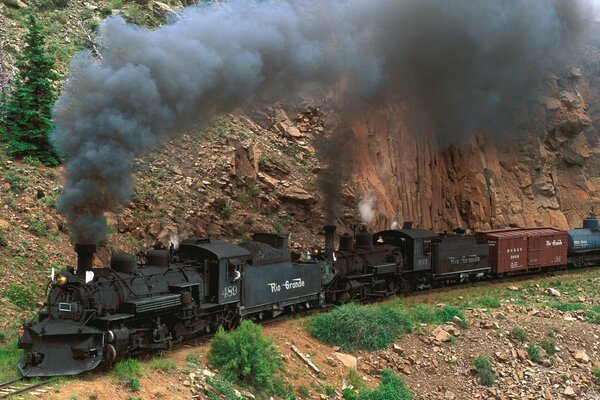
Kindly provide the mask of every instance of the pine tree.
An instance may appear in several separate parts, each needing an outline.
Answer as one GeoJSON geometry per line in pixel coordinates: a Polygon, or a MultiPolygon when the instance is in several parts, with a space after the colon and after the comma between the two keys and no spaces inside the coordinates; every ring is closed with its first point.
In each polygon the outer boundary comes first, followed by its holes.
{"type": "Polygon", "coordinates": [[[46,53],[44,48],[45,42],[41,24],[37,21],[33,14],[28,15],[28,31],[25,36],[25,47],[16,65],[19,71],[15,80],[15,87],[4,107],[4,120],[0,127],[0,136],[5,143],[8,154],[13,157],[18,158],[29,156],[36,158],[46,165],[57,165],[59,156],[48,139],[52,129],[51,109],[55,99],[54,82],[59,78],[54,69],[54,62],[46,53]]]}

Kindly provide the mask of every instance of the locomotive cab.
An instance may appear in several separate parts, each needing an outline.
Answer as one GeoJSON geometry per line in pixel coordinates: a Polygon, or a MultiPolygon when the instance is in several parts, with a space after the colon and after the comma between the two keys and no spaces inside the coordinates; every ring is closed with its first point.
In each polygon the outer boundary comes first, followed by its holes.
{"type": "Polygon", "coordinates": [[[242,273],[244,268],[248,263],[250,259],[250,253],[242,247],[237,245],[221,241],[215,241],[207,239],[202,239],[192,238],[182,242],[179,248],[180,257],[202,263],[204,267],[204,297],[202,301],[204,308],[214,305],[223,305],[239,301],[241,293],[241,280],[232,280],[233,271],[238,271],[242,273]]]}
{"type": "Polygon", "coordinates": [[[436,232],[424,229],[405,229],[401,230],[388,230],[379,232],[372,236],[375,245],[393,245],[400,249],[403,256],[403,265],[412,266],[412,271],[427,271],[431,269],[431,241],[439,236],[436,232]]]}

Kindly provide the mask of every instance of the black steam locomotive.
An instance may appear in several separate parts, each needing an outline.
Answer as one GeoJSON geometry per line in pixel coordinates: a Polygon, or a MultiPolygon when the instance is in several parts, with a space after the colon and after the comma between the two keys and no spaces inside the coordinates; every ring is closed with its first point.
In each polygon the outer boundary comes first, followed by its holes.
{"type": "MultiPolygon", "coordinates": [[[[121,252],[112,257],[110,267],[92,268],[95,245],[76,245],[77,267],[60,273],[52,280],[46,306],[34,322],[26,324],[18,346],[26,351],[19,363],[20,372],[27,377],[78,374],[131,355],[156,349],[169,349],[175,343],[213,331],[220,326],[232,328],[243,318],[261,319],[274,317],[282,313],[369,298],[386,296],[444,282],[484,278],[500,271],[499,266],[520,266],[516,249],[523,251],[523,242],[566,246],[567,240],[557,240],[555,236],[566,232],[551,230],[552,240],[542,240],[550,229],[493,231],[490,236],[450,236],[408,226],[401,230],[388,230],[372,234],[366,231],[339,236],[339,247],[335,251],[335,226],[325,226],[325,248],[314,249],[304,262],[288,252],[288,234],[255,234],[250,242],[237,244],[200,238],[184,240],[177,249],[149,251],[143,259],[121,252]],[[505,249],[509,258],[498,252],[505,249]]],[[[552,247],[550,265],[567,266],[566,249],[552,247]],[[564,262],[561,257],[557,251],[565,251],[564,262]]],[[[533,248],[523,256],[532,266],[539,267],[539,248],[533,248]]],[[[581,243],[581,229],[567,232],[581,243]]],[[[582,256],[573,249],[578,261],[582,256]]],[[[586,230],[599,235],[597,225],[594,231],[586,230]]]]}

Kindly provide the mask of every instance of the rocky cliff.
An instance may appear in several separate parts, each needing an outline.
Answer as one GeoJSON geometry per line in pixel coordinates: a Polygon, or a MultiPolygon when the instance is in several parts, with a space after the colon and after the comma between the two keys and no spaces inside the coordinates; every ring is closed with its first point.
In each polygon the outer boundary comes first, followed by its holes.
{"type": "Polygon", "coordinates": [[[527,125],[501,137],[490,137],[482,133],[466,142],[440,147],[434,133],[416,131],[406,122],[411,120],[411,107],[405,104],[379,110],[352,122],[352,139],[357,141],[355,163],[355,180],[359,197],[376,199],[372,202],[376,215],[373,224],[377,229],[390,227],[394,222],[413,221],[420,227],[444,230],[459,227],[477,230],[513,226],[552,226],[563,228],[580,226],[582,218],[592,212],[599,212],[600,188],[600,147],[597,136],[599,106],[597,49],[590,45],[580,67],[574,67],[564,76],[549,76],[543,84],[535,107],[517,118],[529,121],[527,125]]]}

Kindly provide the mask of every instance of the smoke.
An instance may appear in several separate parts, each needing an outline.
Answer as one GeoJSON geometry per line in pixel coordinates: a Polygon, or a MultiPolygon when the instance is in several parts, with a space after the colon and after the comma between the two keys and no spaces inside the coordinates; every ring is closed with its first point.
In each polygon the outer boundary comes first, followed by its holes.
{"type": "MultiPolygon", "coordinates": [[[[120,211],[132,194],[131,162],[193,124],[253,103],[259,99],[282,102],[299,93],[319,96],[334,88],[339,95],[342,114],[361,105],[394,101],[399,95],[412,102],[419,111],[417,121],[426,121],[445,137],[459,137],[472,129],[488,129],[503,124],[519,101],[528,98],[539,77],[548,70],[563,67],[582,27],[583,3],[545,0],[508,0],[497,2],[414,0],[253,1],[235,0],[224,4],[187,8],[175,22],[152,31],[124,23],[121,18],[111,18],[101,23],[99,41],[103,52],[101,61],[83,52],[73,59],[65,85],[53,112],[56,129],[53,141],[66,161],[67,181],[57,207],[67,215],[74,241],[94,243],[105,237],[105,211],[120,211]]],[[[340,160],[353,155],[337,146],[329,165],[345,165],[340,160]]],[[[329,155],[342,138],[336,136],[324,152],[329,155]]]]}
{"type": "Polygon", "coordinates": [[[364,198],[360,201],[358,205],[362,223],[368,225],[370,225],[374,221],[376,214],[374,207],[376,198],[373,192],[367,192],[364,198]]]}

